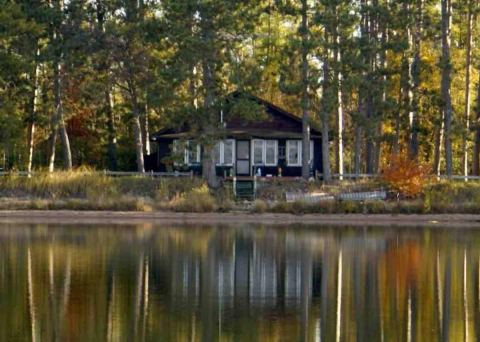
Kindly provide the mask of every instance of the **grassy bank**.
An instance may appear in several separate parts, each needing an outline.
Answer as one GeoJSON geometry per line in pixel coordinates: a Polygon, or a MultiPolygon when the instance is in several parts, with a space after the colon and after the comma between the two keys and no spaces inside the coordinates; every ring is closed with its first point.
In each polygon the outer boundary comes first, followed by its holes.
{"type": "Polygon", "coordinates": [[[366,191],[378,189],[387,185],[377,180],[349,182],[345,181],[326,186],[319,182],[288,181],[280,179],[261,184],[257,194],[257,200],[252,203],[235,203],[231,183],[225,183],[221,189],[214,192],[210,191],[201,179],[195,178],[110,177],[91,171],[76,171],[74,172],[38,173],[32,178],[13,176],[0,177],[0,209],[91,210],[143,211],[166,210],[184,212],[226,212],[234,210],[244,210],[259,213],[265,212],[302,214],[315,213],[354,213],[377,214],[383,213],[402,214],[469,213],[480,213],[480,182],[447,181],[428,184],[420,195],[415,198],[398,200],[394,198],[384,201],[331,201],[312,204],[303,202],[285,202],[285,191],[319,191],[331,194],[352,191],[366,191]]]}
{"type": "MultiPolygon", "coordinates": [[[[321,213],[326,214],[446,214],[454,213],[465,214],[480,214],[480,182],[448,181],[441,182],[433,182],[425,186],[423,192],[414,198],[397,197],[395,193],[390,193],[389,199],[382,201],[377,200],[371,201],[328,201],[317,203],[308,203],[300,201],[294,202],[288,202],[280,200],[273,201],[260,197],[253,204],[252,211],[259,213],[263,212],[305,214],[321,213]]],[[[366,181],[364,182],[342,182],[326,187],[321,185],[315,190],[333,194],[351,191],[367,191],[378,190],[379,188],[388,189],[388,185],[380,181],[366,181]]],[[[309,187],[316,187],[312,183],[309,187]]]]}
{"type": "Polygon", "coordinates": [[[113,177],[90,171],[73,171],[75,172],[37,173],[31,178],[13,175],[0,177],[0,209],[34,209],[57,210],[65,209],[74,210],[96,210],[141,211],[164,210],[204,212],[229,210],[233,204],[231,192],[227,186],[212,194],[200,178],[160,178],[131,176],[127,177],[113,177]]]}

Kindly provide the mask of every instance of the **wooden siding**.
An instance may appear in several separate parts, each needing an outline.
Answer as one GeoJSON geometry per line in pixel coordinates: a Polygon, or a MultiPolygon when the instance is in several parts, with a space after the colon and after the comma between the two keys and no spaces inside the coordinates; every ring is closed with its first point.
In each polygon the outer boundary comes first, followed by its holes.
{"type": "MultiPolygon", "coordinates": [[[[301,166],[288,166],[285,157],[280,157],[279,155],[277,166],[261,166],[255,167],[255,172],[259,167],[261,170],[261,176],[265,176],[270,175],[275,176],[279,176],[279,168],[282,168],[282,176],[287,177],[301,177],[301,166]]],[[[149,156],[149,160],[155,160],[155,163],[149,163],[149,167],[146,171],[164,172],[169,171],[166,166],[162,161],[163,159],[171,154],[170,146],[173,144],[173,140],[159,139],[157,142],[158,146],[158,150],[157,154],[149,156]]],[[[314,150],[314,154],[312,176],[315,172],[322,173],[322,159],[321,140],[313,140],[314,150]]],[[[219,165],[216,167],[217,175],[221,177],[228,177],[234,175],[233,166],[219,165]]],[[[202,171],[200,163],[181,167],[181,171],[192,171],[196,175],[201,175],[202,171]]],[[[278,148],[286,148],[286,139],[278,139],[278,148]]]]}

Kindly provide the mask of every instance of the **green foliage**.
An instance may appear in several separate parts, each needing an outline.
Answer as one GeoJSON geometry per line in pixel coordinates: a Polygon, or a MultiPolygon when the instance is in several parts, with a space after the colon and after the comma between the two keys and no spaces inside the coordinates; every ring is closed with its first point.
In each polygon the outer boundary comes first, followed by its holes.
{"type": "MultiPolygon", "coordinates": [[[[336,145],[337,95],[341,90],[344,110],[345,170],[354,170],[355,139],[359,139],[362,153],[360,171],[380,170],[388,164],[392,149],[407,151],[413,133],[418,134],[419,162],[433,163],[441,127],[440,64],[440,9],[436,1],[397,1],[355,2],[345,0],[299,1],[192,1],[66,1],[38,1],[3,1],[0,6],[0,168],[24,169],[28,156],[27,140],[29,123],[35,122],[34,166],[38,168],[47,166],[55,102],[53,87],[54,66],[60,60],[63,110],[75,165],[87,165],[100,169],[133,170],[136,164],[135,134],[133,119],[138,116],[143,129],[152,132],[166,126],[189,127],[198,139],[209,143],[222,137],[223,131],[219,122],[220,110],[226,109],[224,114],[254,121],[262,116],[262,108],[251,101],[239,101],[230,108],[225,108],[225,98],[235,90],[252,93],[298,114],[307,101],[303,96],[307,88],[311,125],[318,125],[320,112],[329,123],[336,145]],[[38,107],[33,118],[29,110],[33,95],[35,66],[40,66],[38,107]],[[414,126],[408,121],[414,105],[409,93],[418,94],[418,125],[414,126]],[[413,63],[416,45],[411,41],[418,25],[420,29],[419,61],[413,63]],[[302,4],[306,4],[308,28],[302,25],[302,4]],[[302,76],[301,65],[306,53],[308,73],[302,76]],[[418,13],[417,3],[423,3],[422,13],[418,13]],[[418,78],[418,89],[413,89],[414,78],[418,78]]],[[[463,137],[467,136],[468,163],[471,159],[473,135],[467,128],[465,109],[466,17],[470,2],[460,0],[454,3],[451,57],[452,72],[453,126],[449,135],[453,141],[455,173],[463,172],[463,137]]],[[[478,19],[474,24],[473,62],[478,58],[478,19]]],[[[57,148],[57,166],[62,164],[62,148],[57,148]]],[[[476,65],[472,69],[471,80],[479,78],[476,65]]],[[[478,13],[478,4],[474,2],[473,12],[478,13]]],[[[472,112],[469,121],[477,114],[472,112]]]]}

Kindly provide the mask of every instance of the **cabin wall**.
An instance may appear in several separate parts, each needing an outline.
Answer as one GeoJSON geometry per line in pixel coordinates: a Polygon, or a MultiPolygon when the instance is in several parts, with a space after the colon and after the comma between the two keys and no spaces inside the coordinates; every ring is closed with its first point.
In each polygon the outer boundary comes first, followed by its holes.
{"type": "MultiPolygon", "coordinates": [[[[281,175],[284,177],[301,177],[302,171],[300,166],[287,166],[286,159],[286,143],[287,139],[278,139],[278,150],[279,148],[278,162],[277,166],[260,166],[260,174],[264,177],[268,175],[275,176],[279,176],[279,169],[281,169],[281,175]],[[279,153],[283,149],[284,153],[279,153]]],[[[156,162],[148,164],[152,165],[149,171],[162,172],[172,171],[172,168],[166,166],[163,159],[171,154],[171,150],[170,149],[173,143],[173,139],[162,139],[157,141],[157,153],[148,157],[150,158],[154,158],[156,162]]],[[[314,149],[313,174],[322,172],[322,157],[321,140],[317,139],[314,139],[314,149]]],[[[222,165],[217,165],[216,170],[217,176],[222,177],[226,177],[235,176],[233,166],[222,165]]],[[[201,175],[202,171],[201,165],[199,162],[194,164],[182,167],[181,171],[192,171],[196,175],[201,175]]],[[[256,172],[257,168],[253,170],[256,172]]]]}

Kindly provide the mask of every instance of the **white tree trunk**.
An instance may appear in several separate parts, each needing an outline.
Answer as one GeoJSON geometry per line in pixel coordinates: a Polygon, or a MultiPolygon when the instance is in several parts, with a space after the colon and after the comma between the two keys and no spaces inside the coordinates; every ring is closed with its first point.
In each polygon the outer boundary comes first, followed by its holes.
{"type": "MultiPolygon", "coordinates": [[[[28,139],[28,150],[27,171],[30,178],[32,170],[33,163],[34,145],[35,125],[37,108],[38,101],[39,87],[39,82],[40,64],[37,60],[35,63],[35,69],[32,76],[33,76],[32,82],[33,88],[29,111],[28,139]]],[[[39,55],[39,49],[37,49],[36,55],[37,59],[39,55]]]]}
{"type": "Polygon", "coordinates": [[[468,151],[469,149],[468,138],[470,135],[470,127],[471,91],[470,83],[471,73],[471,61],[472,39],[472,25],[473,21],[472,4],[472,0],[469,0],[468,4],[467,25],[467,40],[466,59],[465,94],[464,119],[465,121],[465,133],[463,136],[463,156],[462,160],[463,168],[463,174],[468,177],[468,151]]]}

